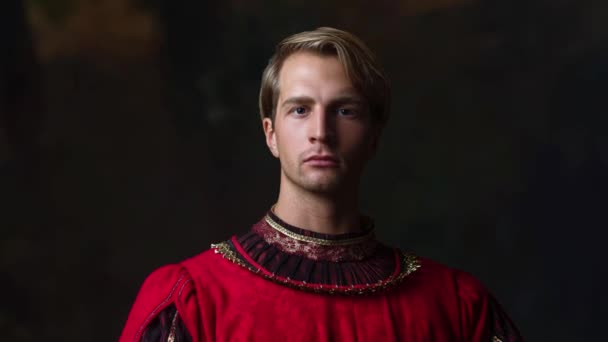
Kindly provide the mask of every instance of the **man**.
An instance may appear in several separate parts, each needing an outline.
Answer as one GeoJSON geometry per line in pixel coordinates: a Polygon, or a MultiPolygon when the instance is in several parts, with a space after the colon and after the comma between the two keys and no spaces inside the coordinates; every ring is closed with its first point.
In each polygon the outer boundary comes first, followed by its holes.
{"type": "Polygon", "coordinates": [[[176,265],[165,266],[151,274],[141,288],[120,341],[258,341],[281,340],[304,341],[521,341],[514,326],[485,288],[471,276],[380,243],[374,238],[373,222],[358,211],[359,181],[365,164],[373,155],[388,114],[389,94],[388,82],[372,54],[360,40],[346,32],[330,28],[320,28],[289,37],[280,43],[263,74],[260,95],[260,109],[267,146],[281,164],[280,192],[276,203],[248,233],[214,245],[212,249],[176,265]]]}

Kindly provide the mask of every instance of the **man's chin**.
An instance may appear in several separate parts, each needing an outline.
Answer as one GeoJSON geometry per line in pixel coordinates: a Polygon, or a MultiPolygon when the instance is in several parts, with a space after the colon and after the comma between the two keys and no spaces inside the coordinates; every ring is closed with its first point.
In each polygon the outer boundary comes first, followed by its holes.
{"type": "Polygon", "coordinates": [[[319,194],[332,194],[340,191],[341,187],[341,182],[337,179],[323,179],[325,180],[320,180],[305,182],[301,187],[308,191],[319,194]]]}
{"type": "Polygon", "coordinates": [[[323,174],[320,173],[303,175],[301,174],[296,177],[291,177],[287,176],[291,183],[297,187],[305,191],[318,194],[328,194],[326,195],[334,194],[341,191],[344,187],[344,180],[340,174],[327,172],[323,174]]]}

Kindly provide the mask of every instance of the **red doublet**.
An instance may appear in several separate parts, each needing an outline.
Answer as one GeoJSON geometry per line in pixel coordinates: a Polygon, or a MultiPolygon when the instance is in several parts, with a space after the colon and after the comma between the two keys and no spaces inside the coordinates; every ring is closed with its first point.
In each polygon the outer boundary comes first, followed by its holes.
{"type": "MultiPolygon", "coordinates": [[[[318,293],[296,286],[302,282],[281,283],[292,279],[274,279],[270,276],[252,272],[258,266],[252,258],[242,264],[234,254],[243,250],[235,237],[231,241],[236,249],[224,250],[217,246],[179,264],[162,267],[151,274],[144,283],[134,305],[120,340],[124,342],[139,341],[145,328],[156,315],[171,304],[175,306],[193,341],[407,341],[411,342],[434,341],[520,341],[519,335],[493,298],[477,280],[467,273],[453,270],[427,259],[417,258],[415,268],[399,271],[404,277],[390,286],[380,287],[361,295],[336,292],[329,294],[327,285],[318,293]]],[[[405,262],[403,268],[412,267],[405,262]]]]}

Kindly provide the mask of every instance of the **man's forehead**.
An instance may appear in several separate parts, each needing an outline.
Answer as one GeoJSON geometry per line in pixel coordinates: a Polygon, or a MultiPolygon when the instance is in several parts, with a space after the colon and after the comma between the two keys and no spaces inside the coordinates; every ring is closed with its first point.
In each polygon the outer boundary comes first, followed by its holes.
{"type": "Polygon", "coordinates": [[[281,93],[290,92],[289,97],[296,96],[306,96],[308,93],[317,91],[330,92],[338,96],[358,96],[358,93],[350,80],[347,76],[343,67],[337,57],[304,52],[300,52],[294,54],[286,59],[281,68],[278,79],[278,89],[281,93]]]}
{"type": "Polygon", "coordinates": [[[343,88],[337,88],[330,91],[319,91],[315,88],[303,86],[295,86],[293,87],[287,87],[279,91],[278,104],[280,105],[287,102],[317,102],[321,101],[326,102],[362,102],[363,100],[362,96],[351,86],[343,88]]]}
{"type": "Polygon", "coordinates": [[[362,98],[356,93],[348,92],[349,93],[337,94],[333,96],[320,99],[311,96],[303,95],[287,96],[281,99],[279,105],[300,104],[314,103],[323,100],[332,103],[359,103],[363,102],[362,98]]]}
{"type": "Polygon", "coordinates": [[[278,79],[280,83],[287,79],[316,77],[320,76],[329,79],[347,79],[345,70],[342,64],[336,56],[326,56],[312,53],[300,52],[299,53],[295,53],[285,59],[280,69],[278,79]]]}

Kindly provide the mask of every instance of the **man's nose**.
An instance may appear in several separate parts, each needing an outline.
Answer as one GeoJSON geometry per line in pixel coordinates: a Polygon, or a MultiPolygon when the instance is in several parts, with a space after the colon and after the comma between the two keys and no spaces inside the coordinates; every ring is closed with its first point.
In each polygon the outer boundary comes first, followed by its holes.
{"type": "Polygon", "coordinates": [[[325,109],[317,109],[313,115],[313,120],[311,120],[310,135],[310,142],[319,142],[327,144],[332,144],[335,139],[335,118],[329,110],[325,109]]]}

